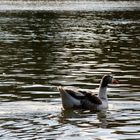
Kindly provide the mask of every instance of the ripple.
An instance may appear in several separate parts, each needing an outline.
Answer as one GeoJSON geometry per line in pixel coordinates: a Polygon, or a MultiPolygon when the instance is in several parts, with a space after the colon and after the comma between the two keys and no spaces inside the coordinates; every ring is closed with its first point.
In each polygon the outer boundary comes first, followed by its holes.
{"type": "Polygon", "coordinates": [[[1,11],[16,10],[30,10],[30,11],[34,10],[38,10],[61,11],[90,11],[94,10],[96,11],[103,10],[101,11],[108,10],[128,10],[137,9],[139,8],[137,4],[138,2],[137,3],[129,1],[119,1],[121,2],[109,1],[106,2],[102,1],[93,1],[95,2],[88,0],[90,1],[67,1],[69,2],[63,1],[46,1],[48,2],[42,1],[37,2],[31,1],[1,1],[1,8],[0,6],[1,11]]]}
{"type": "Polygon", "coordinates": [[[5,103],[1,104],[1,113],[0,111],[1,116],[0,118],[3,122],[1,125],[1,129],[7,129],[7,132],[1,130],[1,133],[4,137],[4,134],[12,136],[16,136],[18,138],[24,138],[29,136],[35,139],[34,134],[36,133],[39,138],[47,136],[53,138],[58,136],[60,137],[67,138],[73,136],[73,138],[77,138],[77,134],[79,137],[83,136],[88,138],[92,137],[96,138],[100,136],[102,137],[111,138],[117,136],[124,136],[120,134],[125,134],[125,138],[127,138],[127,134],[138,134],[140,128],[133,125],[139,125],[139,102],[122,102],[122,103],[114,101],[109,103],[113,106],[108,113],[104,112],[100,112],[96,114],[88,111],[85,112],[81,111],[72,111],[62,112],[59,104],[55,105],[51,105],[51,103],[36,102],[26,101],[28,102],[19,101],[21,102],[5,103]],[[64,125],[60,127],[61,122],[68,122],[70,125],[64,125]],[[102,127],[108,127],[108,129],[102,129],[102,127]],[[97,121],[97,115],[100,118],[97,121]],[[117,124],[112,124],[118,122],[120,126],[117,124]],[[137,110],[133,110],[134,107],[137,110]],[[10,130],[14,130],[11,133],[10,130]],[[50,131],[53,130],[53,133],[50,131]],[[130,124],[126,126],[126,124],[130,124]],[[8,106],[8,108],[5,107],[8,106]],[[37,129],[37,134],[36,132],[37,129]]]}
{"type": "Polygon", "coordinates": [[[38,6],[38,2],[16,1],[0,1],[1,5],[0,30],[0,106],[0,133],[1,139],[80,139],[114,139],[118,138],[123,139],[139,139],[139,133],[140,117],[139,112],[140,80],[139,72],[140,68],[139,63],[139,56],[140,52],[139,45],[139,12],[138,8],[139,2],[125,1],[121,2],[105,1],[70,1],[68,6],[66,2],[54,1],[41,1],[38,6]],[[59,93],[56,87],[60,85],[70,87],[80,88],[97,92],[101,77],[106,74],[111,74],[121,82],[117,86],[109,85],[108,91],[109,103],[109,111],[95,112],[80,110],[65,110],[61,109],[61,101],[59,93]],[[53,11],[46,8],[54,8],[53,11]],[[86,6],[87,10],[83,11],[86,6]],[[5,12],[6,9],[10,11],[5,12]]]}
{"type": "Polygon", "coordinates": [[[27,101],[28,102],[24,101],[16,101],[18,102],[13,102],[1,103],[1,112],[0,110],[1,117],[4,115],[10,115],[14,117],[14,113],[16,115],[22,116],[22,114],[26,114],[24,115],[28,114],[31,115],[35,113],[36,114],[40,114],[42,112],[48,112],[48,114],[52,114],[51,112],[58,110],[59,112],[61,109],[61,107],[59,106],[51,105],[51,104],[49,105],[48,103],[33,101],[35,102],[27,101]],[[6,106],[9,106],[7,109],[6,106]],[[24,105],[24,109],[23,107],[24,105]]]}

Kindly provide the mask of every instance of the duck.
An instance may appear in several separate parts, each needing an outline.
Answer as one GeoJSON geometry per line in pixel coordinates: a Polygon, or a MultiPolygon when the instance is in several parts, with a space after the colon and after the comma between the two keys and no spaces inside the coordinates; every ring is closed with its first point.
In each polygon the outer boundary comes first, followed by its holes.
{"type": "Polygon", "coordinates": [[[114,79],[112,75],[104,75],[101,80],[100,82],[98,94],[94,94],[94,92],[92,91],[90,91],[79,89],[68,88],[60,86],[58,88],[59,93],[60,91],[60,97],[61,95],[63,109],[77,109],[94,110],[99,110],[108,109],[108,103],[107,90],[108,84],[118,84],[119,82],[118,80],[114,79]]]}

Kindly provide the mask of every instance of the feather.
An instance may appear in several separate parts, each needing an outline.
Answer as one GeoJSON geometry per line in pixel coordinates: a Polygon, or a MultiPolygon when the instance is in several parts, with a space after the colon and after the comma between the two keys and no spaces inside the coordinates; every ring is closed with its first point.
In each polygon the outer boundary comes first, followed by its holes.
{"type": "Polygon", "coordinates": [[[89,91],[75,90],[69,89],[65,89],[65,93],[66,92],[72,96],[73,97],[77,99],[81,100],[85,99],[91,102],[91,103],[98,104],[102,104],[102,101],[95,95],[91,92],[89,91]]]}
{"type": "Polygon", "coordinates": [[[96,95],[89,91],[84,91],[80,90],[79,92],[83,93],[87,99],[88,100],[93,103],[96,104],[102,104],[102,102],[96,95]]]}

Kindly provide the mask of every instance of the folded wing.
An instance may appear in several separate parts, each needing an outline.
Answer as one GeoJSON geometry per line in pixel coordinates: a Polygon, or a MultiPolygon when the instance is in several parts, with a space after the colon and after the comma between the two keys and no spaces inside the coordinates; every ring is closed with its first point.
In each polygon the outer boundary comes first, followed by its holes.
{"type": "Polygon", "coordinates": [[[83,100],[87,100],[94,104],[99,104],[97,105],[102,104],[102,102],[96,95],[89,91],[76,90],[70,89],[65,89],[65,93],[66,92],[76,99],[83,100]]]}

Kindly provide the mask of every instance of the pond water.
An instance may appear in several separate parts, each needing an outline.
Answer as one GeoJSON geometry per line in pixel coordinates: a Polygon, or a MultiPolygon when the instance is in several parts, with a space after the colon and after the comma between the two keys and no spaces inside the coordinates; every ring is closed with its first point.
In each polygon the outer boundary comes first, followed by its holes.
{"type": "Polygon", "coordinates": [[[7,140],[14,140],[18,139],[29,140],[33,139],[64,140],[117,140],[121,139],[128,140],[140,140],[140,16],[139,1],[62,1],[5,1],[0,0],[0,90],[0,139],[7,140]],[[104,74],[111,74],[120,81],[120,84],[114,86],[110,85],[108,89],[109,107],[108,111],[95,112],[79,110],[63,110],[60,97],[56,87],[60,85],[69,87],[73,86],[79,88],[98,91],[99,81],[104,74]]]}

